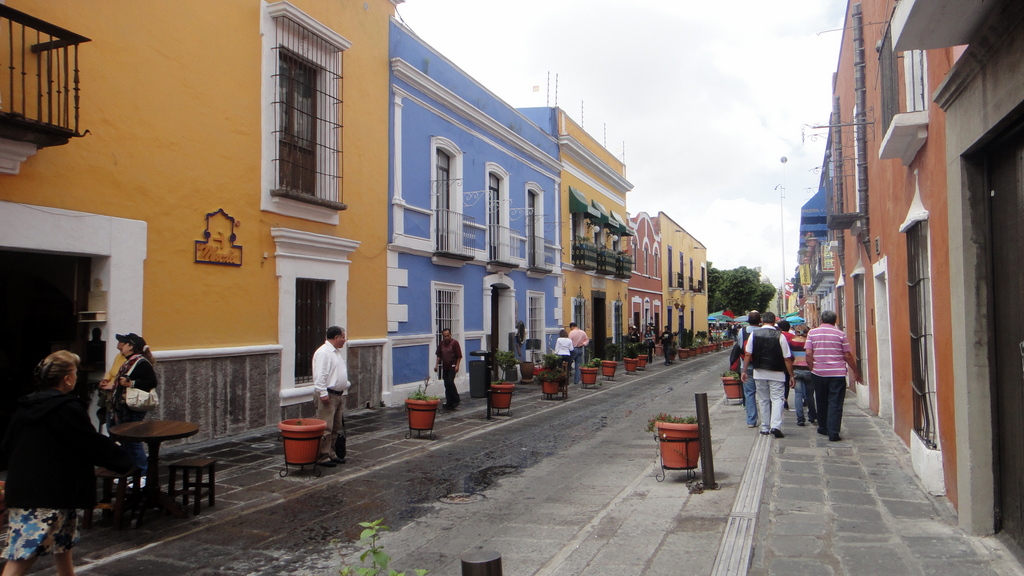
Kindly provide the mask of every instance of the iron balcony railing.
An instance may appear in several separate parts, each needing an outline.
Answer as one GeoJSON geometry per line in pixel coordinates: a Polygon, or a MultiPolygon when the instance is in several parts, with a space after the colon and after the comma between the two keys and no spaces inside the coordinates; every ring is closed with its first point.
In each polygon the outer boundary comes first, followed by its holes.
{"type": "Polygon", "coordinates": [[[586,270],[595,270],[597,267],[597,246],[593,243],[584,241],[572,243],[572,261],[574,266],[579,269],[586,270]]]}
{"type": "Polygon", "coordinates": [[[0,4],[0,138],[31,143],[41,148],[66,144],[70,138],[82,136],[79,126],[80,95],[78,46],[90,39],[14,9],[0,4]]]}
{"type": "Polygon", "coordinates": [[[507,266],[518,266],[518,261],[521,259],[519,247],[520,243],[513,236],[513,232],[511,227],[493,224],[488,225],[488,238],[489,252],[488,261],[493,264],[499,264],[507,266]]]}
{"type": "Polygon", "coordinates": [[[627,279],[631,278],[634,264],[634,260],[632,256],[627,254],[618,254],[616,258],[616,265],[615,276],[619,278],[627,279]]]}
{"type": "Polygon", "coordinates": [[[475,257],[476,247],[475,236],[471,229],[475,222],[473,218],[456,211],[439,209],[435,211],[436,226],[435,245],[435,254],[466,260],[470,260],[475,257]]]}
{"type": "Polygon", "coordinates": [[[528,248],[529,254],[529,260],[528,265],[531,270],[550,272],[557,266],[558,260],[558,255],[557,246],[547,242],[543,236],[535,236],[530,239],[528,248]]]}
{"type": "Polygon", "coordinates": [[[690,291],[694,292],[698,291],[697,286],[692,276],[687,276],[688,282],[688,286],[690,291]]]}
{"type": "Polygon", "coordinates": [[[684,273],[678,272],[680,273],[676,273],[676,282],[675,287],[686,290],[686,277],[684,273]]]}
{"type": "Polygon", "coordinates": [[[616,252],[606,248],[598,248],[597,253],[597,274],[614,275],[616,271],[616,252]]]}
{"type": "Polygon", "coordinates": [[[702,293],[704,292],[704,280],[698,280],[697,287],[697,292],[702,293]]]}

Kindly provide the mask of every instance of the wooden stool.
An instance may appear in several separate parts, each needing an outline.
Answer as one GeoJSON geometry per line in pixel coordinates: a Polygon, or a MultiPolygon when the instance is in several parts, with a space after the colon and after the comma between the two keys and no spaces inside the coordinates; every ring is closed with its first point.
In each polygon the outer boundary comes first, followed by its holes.
{"type": "Polygon", "coordinates": [[[187,509],[189,505],[189,497],[193,497],[194,514],[198,515],[200,511],[200,502],[206,489],[209,506],[215,506],[215,467],[217,460],[210,458],[196,458],[178,461],[169,466],[168,494],[173,498],[181,494],[183,508],[187,509]],[[182,474],[181,488],[177,487],[177,475],[180,470],[182,474]],[[206,469],[206,482],[203,481],[203,473],[206,469]],[[192,477],[193,471],[195,475],[194,481],[192,477]]]}
{"type": "Polygon", "coordinates": [[[140,469],[134,468],[129,472],[123,475],[104,468],[96,468],[95,473],[96,479],[102,480],[102,495],[100,500],[93,509],[88,509],[84,510],[82,524],[83,528],[91,528],[94,509],[102,509],[105,517],[112,513],[114,527],[118,530],[122,529],[122,523],[128,485],[131,483],[134,495],[140,494],[142,473],[140,469]],[[114,481],[117,480],[116,493],[114,487],[114,481]]]}

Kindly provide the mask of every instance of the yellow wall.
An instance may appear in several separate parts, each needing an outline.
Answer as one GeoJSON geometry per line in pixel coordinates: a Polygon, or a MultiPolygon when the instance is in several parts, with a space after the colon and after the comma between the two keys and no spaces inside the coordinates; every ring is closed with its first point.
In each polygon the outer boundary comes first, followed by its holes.
{"type": "Polygon", "coordinates": [[[65,146],[43,149],[22,164],[20,175],[0,175],[0,200],[60,208],[145,221],[149,225],[144,283],[143,332],[156,349],[169,349],[277,343],[278,287],[270,228],[279,226],[362,241],[352,260],[348,315],[350,338],[383,337],[386,333],[386,243],[388,159],[387,129],[388,121],[388,19],[395,10],[388,0],[358,1],[331,2],[292,0],[295,5],[353,42],[343,57],[344,140],[343,199],[349,206],[337,227],[260,211],[261,137],[261,2],[249,0],[150,2],[111,0],[99,4],[83,0],[8,0],[7,5],[92,39],[80,47],[81,91],[81,127],[90,134],[65,146]],[[194,241],[202,239],[206,214],[220,208],[239,221],[236,243],[243,247],[243,264],[240,268],[194,263],[194,241]]]}
{"type": "MultiPolygon", "coordinates": [[[[677,303],[684,305],[685,329],[692,329],[695,333],[708,330],[707,285],[706,263],[707,259],[706,248],[694,237],[670,217],[660,211],[658,216],[661,238],[661,267],[664,298],[667,306],[673,306],[673,330],[679,330],[678,321],[677,303]],[[697,292],[669,287],[669,272],[668,250],[669,245],[672,249],[672,271],[674,277],[679,271],[679,251],[682,250],[687,262],[686,276],[689,277],[689,259],[693,258],[693,276],[695,284],[701,277],[701,266],[705,266],[705,288],[703,292],[697,292]],[[690,310],[693,310],[693,325],[690,321],[690,310]]],[[[676,286],[676,281],[673,277],[672,285],[676,286]]]]}

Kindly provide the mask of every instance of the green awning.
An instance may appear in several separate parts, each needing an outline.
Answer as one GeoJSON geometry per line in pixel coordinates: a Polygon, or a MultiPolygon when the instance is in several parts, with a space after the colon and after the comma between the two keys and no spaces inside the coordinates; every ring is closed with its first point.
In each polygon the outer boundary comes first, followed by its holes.
{"type": "Polygon", "coordinates": [[[599,217],[597,218],[596,222],[601,225],[605,225],[609,224],[610,220],[608,215],[608,211],[596,200],[592,200],[591,203],[592,207],[599,213],[599,217]]]}
{"type": "Polygon", "coordinates": [[[611,211],[610,215],[613,222],[615,224],[618,226],[618,236],[632,236],[634,235],[631,231],[628,225],[623,218],[616,213],[611,211]]]}
{"type": "Polygon", "coordinates": [[[599,219],[602,215],[597,211],[591,207],[585,196],[578,190],[571,186],[569,188],[569,213],[582,213],[586,217],[593,219],[599,219]]]}

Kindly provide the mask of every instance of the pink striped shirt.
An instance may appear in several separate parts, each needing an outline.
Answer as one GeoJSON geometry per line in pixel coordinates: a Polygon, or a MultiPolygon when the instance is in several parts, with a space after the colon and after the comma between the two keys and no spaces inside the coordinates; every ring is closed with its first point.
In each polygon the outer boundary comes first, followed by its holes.
{"type": "Polygon", "coordinates": [[[805,349],[809,352],[813,351],[813,374],[825,377],[847,377],[845,353],[851,351],[850,345],[844,332],[830,324],[823,324],[809,331],[805,345],[805,349]]]}

